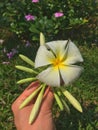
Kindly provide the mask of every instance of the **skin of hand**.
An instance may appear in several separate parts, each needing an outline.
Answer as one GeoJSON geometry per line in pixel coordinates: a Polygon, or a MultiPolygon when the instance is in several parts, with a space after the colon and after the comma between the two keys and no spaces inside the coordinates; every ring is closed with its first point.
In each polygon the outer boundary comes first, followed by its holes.
{"type": "Polygon", "coordinates": [[[52,92],[49,87],[46,90],[43,98],[43,102],[42,102],[40,110],[37,117],[33,123],[31,124],[28,123],[31,110],[32,110],[34,104],[34,100],[31,102],[26,106],[20,110],[19,107],[20,105],[26,98],[27,97],[34,91],[39,84],[39,82],[34,82],[30,84],[24,91],[14,102],[12,105],[12,109],[14,116],[14,122],[17,129],[18,130],[56,130],[52,115],[52,108],[54,97],[52,92]]]}

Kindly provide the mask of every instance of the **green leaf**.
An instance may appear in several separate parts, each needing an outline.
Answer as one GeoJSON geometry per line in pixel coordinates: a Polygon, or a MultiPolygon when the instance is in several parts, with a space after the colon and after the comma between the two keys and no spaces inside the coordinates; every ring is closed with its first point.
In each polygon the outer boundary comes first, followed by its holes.
{"type": "Polygon", "coordinates": [[[69,115],[70,113],[70,109],[65,100],[65,98],[64,100],[62,96],[61,100],[65,108],[65,110],[69,115]]]}
{"type": "Polygon", "coordinates": [[[35,25],[32,24],[30,28],[29,29],[31,32],[39,34],[39,30],[37,29],[35,25]]]}

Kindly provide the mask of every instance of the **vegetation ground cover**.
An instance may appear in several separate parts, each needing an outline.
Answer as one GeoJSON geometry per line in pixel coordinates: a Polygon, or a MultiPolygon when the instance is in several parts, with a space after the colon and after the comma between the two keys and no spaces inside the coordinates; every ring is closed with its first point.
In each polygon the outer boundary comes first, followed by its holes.
{"type": "Polygon", "coordinates": [[[80,102],[83,108],[83,114],[78,112],[69,104],[71,110],[71,114],[69,115],[64,111],[60,112],[55,103],[53,113],[57,129],[58,130],[98,130],[98,36],[98,28],[97,24],[98,18],[98,5],[97,7],[98,1],[96,0],[86,0],[86,2],[81,0],[65,0],[67,1],[61,0],[62,1],[56,0],[55,1],[49,0],[40,0],[36,3],[32,2],[33,0],[30,1],[26,0],[0,0],[0,33],[0,49],[0,130],[16,130],[14,123],[13,115],[11,110],[11,106],[15,99],[21,94],[28,84],[17,86],[16,81],[23,78],[25,74],[20,72],[15,69],[15,64],[22,64],[18,56],[19,53],[25,54],[27,56],[32,59],[34,59],[36,51],[38,48],[39,39],[39,35],[40,31],[44,33],[47,42],[48,41],[62,39],[67,39],[69,38],[76,43],[78,47],[79,47],[84,59],[82,66],[84,67],[84,71],[81,76],[79,80],[77,81],[71,86],[67,88],[80,102]],[[34,16],[35,18],[34,20],[28,21],[25,16],[34,16]],[[55,13],[62,13],[62,17],[55,17],[55,13]],[[4,41],[2,44],[2,39],[4,41]]]}

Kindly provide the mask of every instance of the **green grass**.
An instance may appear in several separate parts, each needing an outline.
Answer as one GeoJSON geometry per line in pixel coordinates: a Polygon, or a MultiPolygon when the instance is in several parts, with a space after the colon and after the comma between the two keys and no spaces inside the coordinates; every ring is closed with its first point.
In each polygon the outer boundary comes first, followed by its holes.
{"type": "MultiPolygon", "coordinates": [[[[62,112],[58,114],[59,113],[55,112],[55,118],[57,129],[58,130],[97,130],[98,128],[98,49],[97,47],[91,48],[86,47],[84,46],[85,47],[80,47],[82,54],[84,58],[84,63],[81,65],[84,66],[84,71],[81,76],[79,80],[70,87],[68,89],[80,102],[82,104],[83,110],[83,114],[82,114],[78,112],[69,104],[71,110],[71,114],[69,115],[67,115],[65,111],[62,112]]],[[[20,86],[16,85],[16,80],[23,78],[23,73],[18,72],[15,68],[14,69],[15,64],[19,64],[20,62],[19,58],[15,57],[17,58],[12,59],[10,64],[8,65],[3,65],[2,62],[4,59],[2,54],[0,54],[0,130],[15,130],[14,122],[13,119],[13,115],[11,109],[11,105],[13,102],[20,94],[24,89],[27,86],[20,86]]],[[[56,108],[55,106],[54,109],[56,112],[56,108]]]]}

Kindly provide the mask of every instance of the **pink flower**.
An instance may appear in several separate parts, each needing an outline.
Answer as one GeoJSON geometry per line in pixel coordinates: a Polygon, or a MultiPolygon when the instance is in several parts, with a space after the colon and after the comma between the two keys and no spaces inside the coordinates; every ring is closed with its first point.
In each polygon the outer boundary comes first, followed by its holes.
{"type": "Polygon", "coordinates": [[[35,3],[39,2],[39,0],[32,0],[33,3],[35,3]]]}
{"type": "Polygon", "coordinates": [[[17,50],[13,48],[14,49],[10,49],[12,50],[6,54],[9,60],[10,59],[14,56],[14,55],[18,53],[18,51],[17,50]]]}
{"type": "Polygon", "coordinates": [[[25,15],[25,19],[28,21],[35,20],[35,16],[28,14],[29,15],[25,15]]]}
{"type": "Polygon", "coordinates": [[[62,12],[57,12],[55,13],[54,14],[54,15],[56,18],[61,17],[65,14],[62,12]]]}
{"type": "Polygon", "coordinates": [[[12,51],[8,53],[7,54],[8,59],[11,59],[13,56],[14,55],[12,51]]]}

